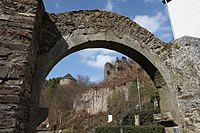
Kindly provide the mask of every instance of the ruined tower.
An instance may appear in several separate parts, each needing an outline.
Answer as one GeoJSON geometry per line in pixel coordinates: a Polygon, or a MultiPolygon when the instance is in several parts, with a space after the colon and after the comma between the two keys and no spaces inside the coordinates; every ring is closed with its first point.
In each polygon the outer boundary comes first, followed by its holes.
{"type": "Polygon", "coordinates": [[[69,85],[71,83],[76,82],[76,80],[72,75],[68,73],[68,74],[63,77],[60,81],[60,85],[69,85]]]}

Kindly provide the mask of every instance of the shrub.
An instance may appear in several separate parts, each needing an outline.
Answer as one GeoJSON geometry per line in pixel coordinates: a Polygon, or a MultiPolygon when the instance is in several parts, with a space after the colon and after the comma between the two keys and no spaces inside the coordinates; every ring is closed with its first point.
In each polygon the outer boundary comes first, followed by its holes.
{"type": "Polygon", "coordinates": [[[151,125],[147,125],[149,126],[140,126],[136,127],[132,126],[120,126],[104,127],[98,127],[95,129],[96,133],[165,133],[165,130],[163,126],[151,125]]]}
{"type": "Polygon", "coordinates": [[[125,125],[134,125],[135,121],[133,120],[135,120],[134,116],[135,118],[135,115],[139,115],[140,126],[141,125],[150,125],[154,123],[154,119],[153,115],[159,113],[160,113],[160,108],[156,108],[158,109],[154,109],[144,110],[140,112],[141,111],[133,111],[133,113],[129,114],[125,117],[123,119],[122,124],[125,125]]]}
{"type": "Polygon", "coordinates": [[[143,125],[148,125],[152,123],[153,123],[154,119],[153,115],[159,113],[160,111],[160,110],[158,107],[157,109],[147,110],[142,111],[138,113],[139,115],[140,123],[143,125]]]}
{"type": "Polygon", "coordinates": [[[74,130],[67,128],[69,129],[65,129],[61,132],[64,133],[72,133],[73,131],[74,130]]]}

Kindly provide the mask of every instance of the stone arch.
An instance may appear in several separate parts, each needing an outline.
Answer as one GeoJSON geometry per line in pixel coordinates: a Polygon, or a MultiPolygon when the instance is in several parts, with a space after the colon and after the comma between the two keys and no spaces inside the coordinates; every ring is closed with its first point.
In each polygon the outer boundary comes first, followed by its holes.
{"type": "MultiPolygon", "coordinates": [[[[50,14],[45,11],[42,0],[19,0],[19,2],[4,0],[0,2],[0,92],[0,132],[27,132],[31,133],[35,131],[36,125],[44,118],[47,111],[46,109],[40,109],[38,106],[40,90],[45,77],[54,65],[65,56],[76,51],[86,48],[98,47],[102,47],[119,51],[134,59],[145,69],[161,92],[163,93],[162,97],[172,109],[172,113],[176,115],[175,119],[182,127],[182,120],[186,129],[198,130],[199,124],[198,118],[199,110],[199,96],[198,82],[194,83],[188,83],[193,80],[186,77],[192,77],[199,71],[198,61],[199,57],[198,50],[199,39],[190,38],[190,37],[185,38],[186,45],[180,45],[181,39],[176,41],[173,48],[171,44],[167,44],[161,41],[148,31],[128,18],[111,12],[95,10],[89,11],[79,11],[56,14],[50,14]],[[186,66],[184,61],[180,63],[180,59],[189,59],[181,54],[186,51],[195,57],[193,65],[198,68],[186,66]],[[188,107],[196,107],[192,115],[188,117],[188,107]],[[180,58],[172,58],[172,56],[180,56],[180,58]],[[179,91],[184,91],[184,93],[178,93],[176,89],[179,91]],[[197,49],[196,53],[191,50],[192,49],[197,49]],[[171,67],[175,64],[177,68],[171,67]],[[172,81],[174,77],[177,81],[172,81]],[[183,95],[188,92],[193,92],[188,94],[183,95]],[[190,46],[193,42],[196,44],[190,46]],[[190,105],[186,104],[190,101],[190,105]],[[196,116],[197,120],[193,118],[196,116]],[[182,78],[184,76],[187,78],[182,78]]],[[[194,80],[199,79],[199,75],[195,75],[194,80]]]]}
{"type": "MultiPolygon", "coordinates": [[[[33,119],[34,113],[37,115],[43,112],[45,115],[46,109],[38,109],[37,104],[40,84],[42,83],[38,78],[40,72],[43,77],[58,60],[62,58],[53,52],[59,41],[64,42],[68,45],[61,45],[65,49],[69,49],[68,54],[79,49],[83,49],[87,45],[81,45],[87,43],[89,48],[89,43],[96,42],[91,46],[96,47],[97,42],[113,42],[115,45],[126,46],[125,40],[122,38],[130,38],[134,41],[138,42],[136,46],[144,47],[147,55],[139,49],[138,52],[150,62],[158,73],[150,77],[159,77],[154,81],[159,88],[169,88],[167,89],[159,89],[167,91],[163,97],[170,99],[173,101],[177,113],[177,117],[181,116],[179,123],[181,127],[183,121],[183,127],[189,132],[200,132],[199,112],[200,108],[199,103],[199,99],[200,95],[199,90],[199,56],[199,42],[199,38],[185,37],[173,41],[172,45],[164,43],[155,37],[149,32],[137,24],[126,17],[108,12],[95,10],[91,11],[80,11],[57,14],[49,14],[45,12],[44,6],[41,0],[22,0],[14,1],[2,0],[0,3],[0,132],[34,132],[35,124],[38,120],[33,119]],[[100,34],[105,34],[105,33],[117,38],[119,41],[100,38],[100,34]],[[53,62],[47,69],[42,61],[53,62]],[[74,47],[70,41],[83,47],[74,47]],[[80,36],[73,37],[77,31],[80,36]],[[150,57],[155,57],[156,60],[151,60],[150,57]],[[38,85],[33,84],[38,79],[38,85]],[[83,41],[85,37],[88,38],[87,41],[83,41]],[[27,128],[32,126],[33,123],[33,128],[27,128]],[[97,38],[93,39],[93,35],[97,38]],[[120,40],[124,40],[124,42],[120,42],[120,40]]],[[[132,47],[122,47],[130,50],[132,47]]],[[[107,48],[112,48],[111,45],[107,45],[107,48]]]]}
{"type": "Polygon", "coordinates": [[[44,114],[42,113],[46,111],[43,109],[39,109],[38,105],[39,101],[40,90],[45,78],[54,65],[66,56],[74,52],[87,48],[104,48],[114,50],[124,54],[135,60],[139,64],[142,66],[154,82],[157,88],[159,88],[164,95],[163,98],[163,104],[162,111],[169,111],[173,113],[176,122],[180,123],[179,113],[177,108],[177,105],[173,105],[173,101],[177,99],[176,98],[173,93],[171,79],[171,74],[169,68],[170,64],[167,64],[168,57],[171,53],[170,45],[163,42],[157,38],[151,33],[128,18],[111,12],[95,10],[87,11],[82,11],[70,12],[58,14],[52,14],[44,13],[43,20],[42,19],[41,41],[38,46],[39,52],[38,58],[36,62],[36,70],[34,74],[32,89],[32,94],[30,114],[29,121],[29,132],[34,130],[39,122],[41,122],[42,118],[39,114],[44,114]]]}

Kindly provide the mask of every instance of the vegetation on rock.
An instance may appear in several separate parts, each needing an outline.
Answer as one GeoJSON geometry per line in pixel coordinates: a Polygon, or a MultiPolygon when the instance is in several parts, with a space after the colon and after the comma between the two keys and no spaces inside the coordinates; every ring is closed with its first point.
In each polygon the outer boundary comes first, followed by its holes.
{"type": "Polygon", "coordinates": [[[67,85],[60,85],[59,82],[61,78],[56,78],[46,81],[41,93],[40,106],[49,107],[49,114],[48,119],[51,130],[55,125],[59,129],[68,129],[68,131],[73,131],[81,133],[90,128],[95,127],[100,125],[104,126],[108,125],[112,126],[121,125],[134,125],[134,118],[133,120],[135,114],[140,114],[140,123],[144,125],[148,125],[153,123],[153,114],[158,110],[154,110],[153,102],[156,98],[159,102],[159,96],[153,83],[141,67],[131,60],[126,61],[125,59],[122,59],[126,62],[122,62],[118,59],[117,71],[112,75],[113,77],[106,79],[98,84],[94,84],[90,82],[88,76],[78,75],[78,79],[74,82],[67,85]],[[98,89],[110,88],[112,90],[112,94],[109,95],[107,99],[107,112],[100,112],[96,114],[90,114],[86,108],[77,112],[75,108],[74,110],[73,104],[77,97],[79,97],[87,91],[93,88],[98,89]],[[138,98],[137,79],[139,79],[140,83],[141,96],[142,102],[142,112],[138,112],[138,98]],[[109,123],[107,121],[107,113],[110,112],[113,114],[113,122],[109,123]],[[119,88],[127,88],[128,91],[125,92],[125,90],[119,88]],[[129,71],[125,69],[123,69],[128,67],[129,71]],[[125,68],[124,65],[128,65],[125,68]],[[130,119],[132,120],[130,123],[130,119]]]}

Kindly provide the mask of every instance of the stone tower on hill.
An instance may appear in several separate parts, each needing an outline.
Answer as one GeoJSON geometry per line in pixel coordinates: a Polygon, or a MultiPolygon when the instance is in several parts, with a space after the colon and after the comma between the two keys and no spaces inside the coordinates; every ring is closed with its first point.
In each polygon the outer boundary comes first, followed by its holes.
{"type": "Polygon", "coordinates": [[[117,59],[118,60],[114,63],[116,64],[112,64],[108,62],[104,65],[104,80],[111,80],[124,77],[131,76],[132,76],[130,72],[134,70],[134,71],[138,69],[136,68],[140,68],[140,66],[132,60],[130,59],[126,60],[128,59],[126,57],[122,57],[122,59],[121,60],[117,59]]]}
{"type": "Polygon", "coordinates": [[[76,80],[72,75],[68,73],[68,74],[63,77],[60,81],[60,85],[70,85],[68,84],[72,83],[76,82],[76,80]]]}

